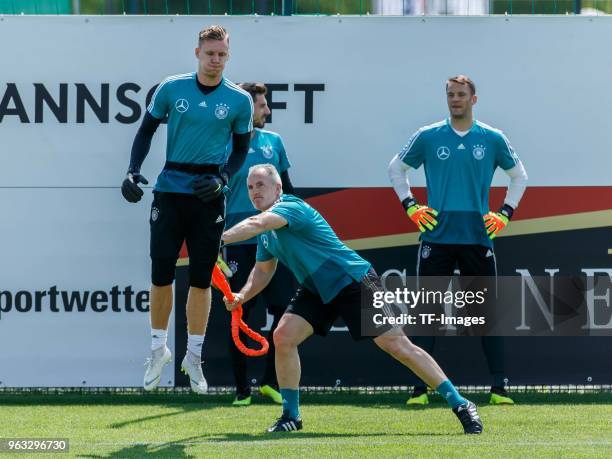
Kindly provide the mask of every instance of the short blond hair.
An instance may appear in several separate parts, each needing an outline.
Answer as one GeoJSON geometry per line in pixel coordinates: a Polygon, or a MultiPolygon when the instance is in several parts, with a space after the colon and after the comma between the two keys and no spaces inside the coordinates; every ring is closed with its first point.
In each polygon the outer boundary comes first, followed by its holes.
{"type": "Polygon", "coordinates": [[[229,35],[225,28],[221,26],[217,25],[210,25],[199,32],[198,37],[198,44],[201,45],[203,41],[208,40],[215,40],[222,41],[228,38],[229,43],[229,35]]]}
{"type": "Polygon", "coordinates": [[[248,178],[255,172],[259,170],[265,171],[265,175],[271,177],[274,183],[282,185],[282,181],[278,172],[275,166],[269,163],[263,163],[265,164],[260,164],[249,167],[248,178]]]}

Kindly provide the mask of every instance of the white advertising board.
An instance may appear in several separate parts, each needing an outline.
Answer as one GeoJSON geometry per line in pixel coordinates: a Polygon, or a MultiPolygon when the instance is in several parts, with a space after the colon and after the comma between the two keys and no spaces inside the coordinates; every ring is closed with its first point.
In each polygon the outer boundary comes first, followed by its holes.
{"type": "MultiPolygon", "coordinates": [[[[612,17],[129,17],[12,17],[0,17],[0,211],[0,386],[140,386],[144,359],[148,352],[148,211],[151,195],[135,206],[124,203],[118,190],[129,160],[130,147],[151,89],[168,75],[196,70],[194,51],[198,31],[211,22],[225,25],[231,34],[231,57],[225,75],[233,81],[262,81],[271,85],[272,122],[266,127],[282,134],[292,163],[292,180],[297,187],[388,187],[386,165],[418,127],[446,117],[445,78],[461,73],[471,76],[478,86],[477,118],[505,131],[528,170],[531,186],[610,186],[609,108],[612,104],[609,82],[612,66],[608,47],[612,40],[612,17]]],[[[142,173],[153,182],[164,161],[165,129],[163,125],[156,135],[142,173]]],[[[170,365],[162,383],[174,384],[170,365]]],[[[415,174],[414,185],[424,185],[423,175],[415,174]]],[[[494,184],[508,183],[503,173],[494,184]]]]}

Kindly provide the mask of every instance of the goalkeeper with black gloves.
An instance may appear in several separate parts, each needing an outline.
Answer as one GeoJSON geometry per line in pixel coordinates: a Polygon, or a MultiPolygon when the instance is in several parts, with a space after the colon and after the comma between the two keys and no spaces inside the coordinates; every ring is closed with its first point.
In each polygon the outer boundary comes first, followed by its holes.
{"type": "Polygon", "coordinates": [[[253,123],[253,104],[250,95],[222,75],[229,56],[229,35],[222,26],[210,26],[200,32],[195,53],[198,63],[198,71],[167,77],[156,89],[133,143],[129,168],[121,189],[125,200],[136,204],[144,193],[138,185],[149,183],[140,173],[141,166],[149,150],[153,134],[167,116],[166,162],[156,181],[150,216],[150,253],[152,264],[150,307],[151,341],[151,355],[144,376],[144,390],[152,390],[158,386],[164,366],[171,361],[171,354],[166,344],[168,323],[173,303],[172,287],[177,259],[184,240],[189,252],[189,290],[186,308],[188,327],[187,351],[181,365],[182,370],[188,375],[192,391],[201,394],[207,392],[207,383],[201,368],[201,354],[211,303],[211,276],[219,251],[220,239],[225,223],[225,202],[224,189],[232,175],[239,170],[247,156],[253,123]],[[233,138],[233,151],[227,160],[226,145],[233,138]]]}
{"type": "MultiPolygon", "coordinates": [[[[460,275],[495,277],[497,272],[492,240],[508,225],[526,188],[527,175],[522,164],[502,132],[472,118],[472,107],[477,101],[475,84],[468,77],[461,75],[446,80],[446,94],[450,118],[421,128],[410,139],[407,145],[390,162],[388,171],[390,180],[408,216],[421,232],[421,243],[418,251],[417,276],[437,276],[450,278],[458,267],[460,275]],[[496,212],[489,211],[489,191],[496,167],[502,168],[511,179],[503,206],[496,212]],[[408,170],[423,165],[425,170],[428,205],[419,204],[412,195],[408,178],[408,170]]],[[[492,379],[490,404],[514,404],[505,389],[503,337],[487,336],[481,338],[492,379]]],[[[423,382],[417,384],[407,404],[412,405],[428,404],[427,387],[423,382]]],[[[434,348],[434,337],[414,337],[413,342],[430,354],[434,348]]]]}

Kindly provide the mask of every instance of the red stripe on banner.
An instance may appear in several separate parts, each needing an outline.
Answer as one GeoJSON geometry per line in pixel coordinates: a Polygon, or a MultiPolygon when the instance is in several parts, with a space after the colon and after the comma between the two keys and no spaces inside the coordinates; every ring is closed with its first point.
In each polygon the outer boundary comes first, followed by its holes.
{"type": "Polygon", "coordinates": [[[180,252],[179,259],[184,259],[188,258],[188,254],[187,247],[185,242],[183,242],[180,252]]]}
{"type": "MultiPolygon", "coordinates": [[[[306,200],[324,216],[341,239],[348,240],[395,234],[417,232],[416,226],[407,218],[393,188],[353,188],[314,197],[306,200]]],[[[612,187],[529,187],[526,191],[513,220],[520,220],[612,209],[612,187]]],[[[502,205],[506,192],[506,187],[492,187],[490,194],[490,209],[497,209],[502,205]]],[[[413,187],[412,191],[419,202],[426,203],[426,191],[424,187],[413,187]]]]}
{"type": "MultiPolygon", "coordinates": [[[[353,188],[307,199],[308,203],[321,213],[341,239],[360,239],[360,238],[412,232],[416,230],[414,224],[407,218],[399,200],[393,190],[388,188],[353,188]]],[[[414,196],[421,202],[426,202],[424,189],[413,189],[414,196]]]]}
{"type": "MultiPolygon", "coordinates": [[[[388,235],[417,232],[415,225],[407,218],[393,188],[351,188],[312,197],[306,200],[322,214],[341,239],[349,240],[388,235]]],[[[514,221],[612,209],[612,187],[586,187],[528,187],[514,216],[514,221]]],[[[490,209],[497,209],[502,205],[506,192],[506,187],[492,187],[490,193],[490,209]]],[[[425,187],[413,187],[412,190],[418,202],[427,203],[425,187]]],[[[185,243],[183,243],[179,258],[186,259],[188,255],[185,243]]]]}
{"type": "MultiPolygon", "coordinates": [[[[605,187],[586,186],[582,187],[528,187],[521,201],[513,220],[538,218],[612,209],[612,187],[605,187]]],[[[492,209],[497,209],[503,202],[506,192],[506,187],[496,187],[491,190],[490,204],[492,209]]]]}

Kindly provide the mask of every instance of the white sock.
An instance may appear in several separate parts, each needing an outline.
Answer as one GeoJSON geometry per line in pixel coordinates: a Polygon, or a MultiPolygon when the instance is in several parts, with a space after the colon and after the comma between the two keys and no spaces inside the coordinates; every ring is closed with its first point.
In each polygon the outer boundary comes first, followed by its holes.
{"type": "Polygon", "coordinates": [[[187,347],[188,351],[192,353],[196,357],[199,359],[201,358],[203,342],[204,342],[205,335],[196,335],[188,334],[188,340],[187,347]]]}
{"type": "Polygon", "coordinates": [[[151,329],[151,335],[152,339],[151,344],[151,348],[153,351],[162,347],[166,345],[167,341],[167,331],[160,329],[151,329]]]}

